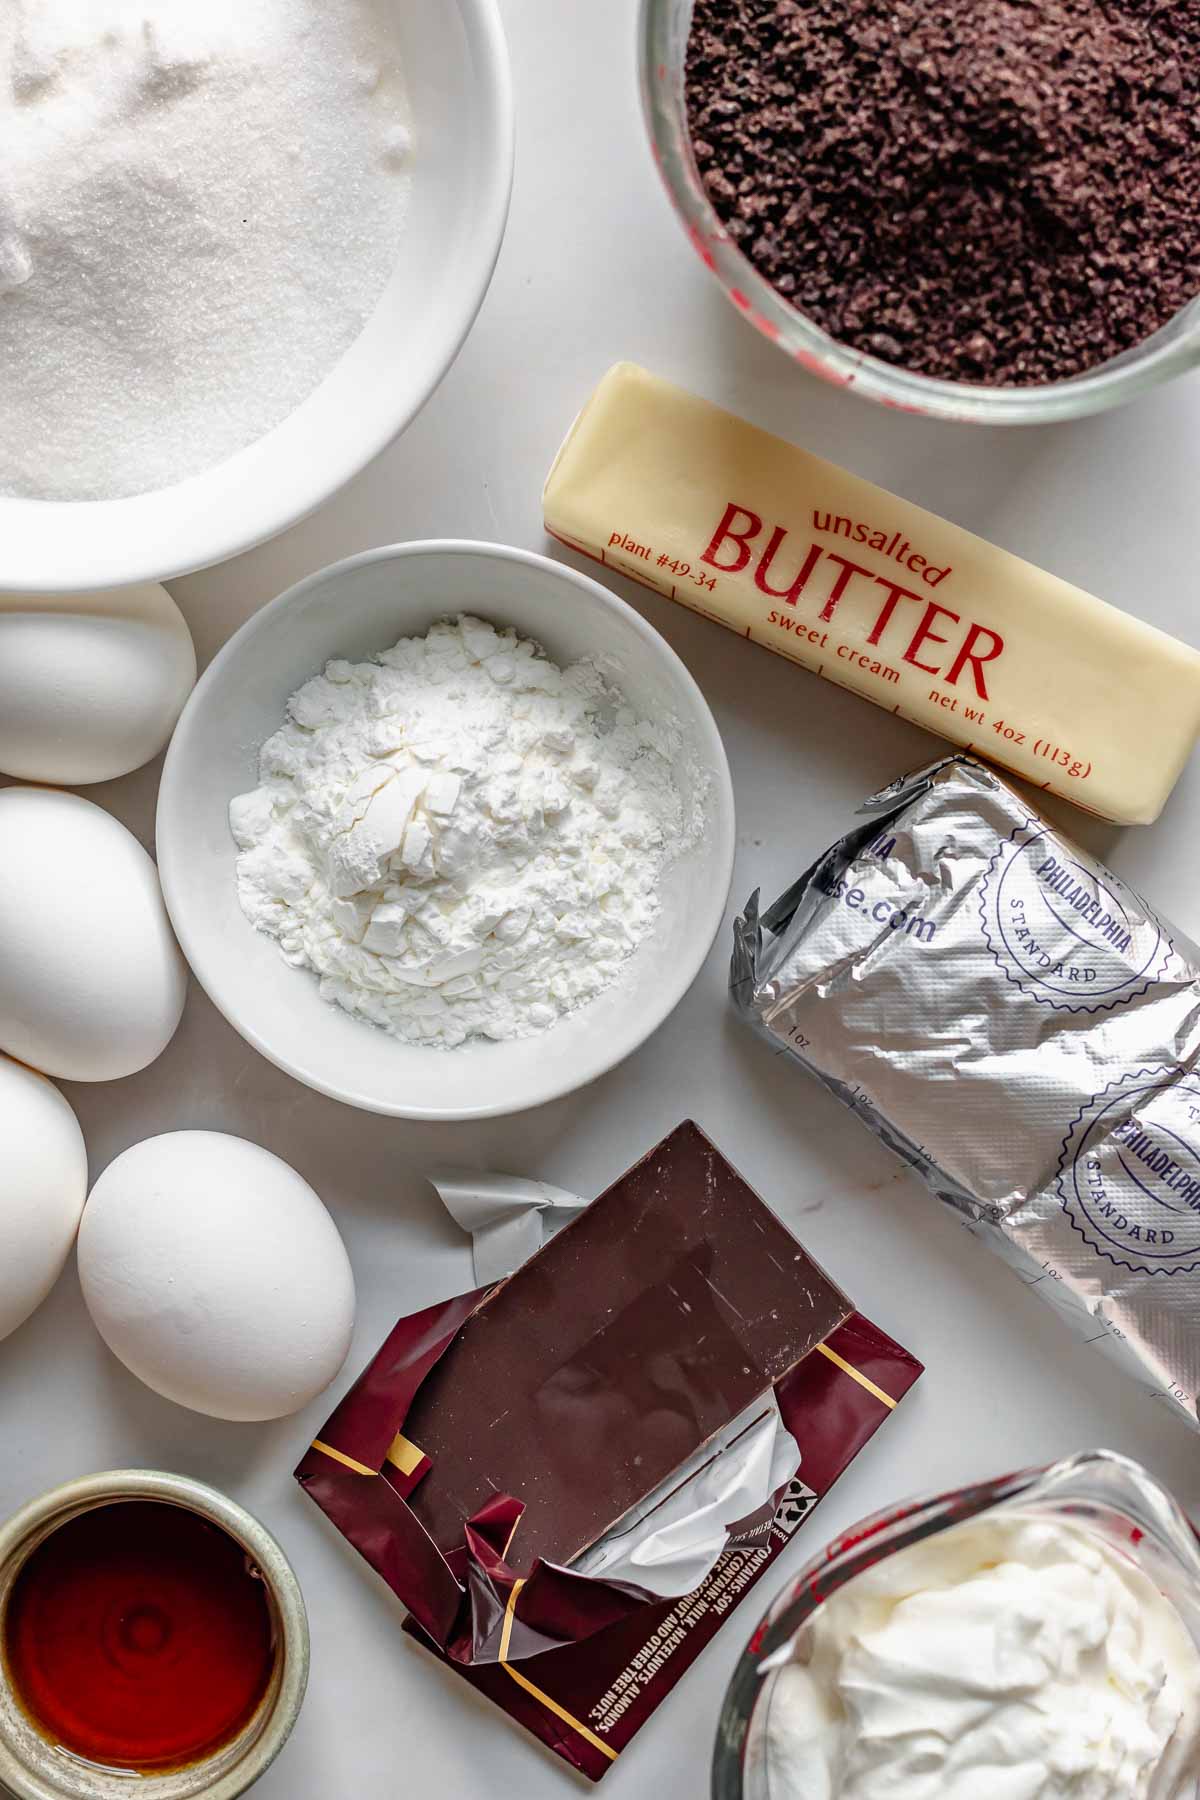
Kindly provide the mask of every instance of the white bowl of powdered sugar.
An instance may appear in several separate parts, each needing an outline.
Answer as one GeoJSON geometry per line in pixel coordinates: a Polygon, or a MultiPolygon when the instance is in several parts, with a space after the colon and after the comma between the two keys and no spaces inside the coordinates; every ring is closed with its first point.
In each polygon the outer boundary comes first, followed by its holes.
{"type": "Polygon", "coordinates": [[[183,712],[163,772],[156,834],[162,887],[182,949],[208,995],[249,1043],[304,1083],[357,1107],[406,1117],[449,1120],[516,1112],[574,1091],[628,1056],[674,1009],[703,964],[723,917],[732,872],[734,821],[731,781],[719,734],[704,698],[673,650],[636,612],[591,579],[538,555],[496,546],[442,541],[368,552],[307,579],[256,614],[216,656],[183,712]]]}
{"type": "Polygon", "coordinates": [[[0,0],[0,590],[65,593],[164,578],[226,559],[295,522],[358,471],[410,421],[451,364],[484,296],[504,231],[512,174],[512,104],[507,52],[493,0],[0,0]]]}

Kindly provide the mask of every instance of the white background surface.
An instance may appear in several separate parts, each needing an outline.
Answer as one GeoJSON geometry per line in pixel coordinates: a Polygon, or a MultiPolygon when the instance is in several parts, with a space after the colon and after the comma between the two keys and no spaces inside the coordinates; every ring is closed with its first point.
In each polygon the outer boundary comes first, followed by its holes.
{"type": "MultiPolygon", "coordinates": [[[[420,1177],[434,1160],[502,1167],[594,1194],[685,1116],[695,1117],[867,1312],[926,1361],[929,1373],[609,1775],[604,1794],[697,1800],[706,1793],[712,1726],[728,1671],[769,1594],[835,1531],[892,1499],[1104,1443],[1144,1460],[1200,1517],[1200,1440],[1108,1368],[954,1222],[840,1107],[736,1024],[726,1003],[727,927],[700,979],[673,1019],[628,1064],[577,1098],[510,1121],[470,1127],[421,1127],[356,1113],[303,1089],[250,1051],[194,988],[179,1035],[156,1067],[118,1085],[67,1088],[88,1137],[93,1177],[123,1148],[149,1134],[185,1127],[221,1128],[258,1140],[291,1162],[324,1196],[344,1233],[359,1281],[360,1321],[339,1394],[401,1314],[471,1284],[469,1253],[420,1177]]],[[[1115,415],[1067,427],[992,435],[885,413],[805,377],[739,319],[701,268],[666,206],[644,141],[635,88],[634,0],[503,0],[516,77],[519,143],[513,215],[494,286],[461,359],[414,427],[351,488],[286,537],[232,565],[174,584],[203,663],[252,610],[309,571],[360,548],[413,537],[461,534],[544,549],[538,500],[543,476],[572,415],[610,362],[630,356],[1196,643],[1200,384],[1188,378],[1115,415]]],[[[265,1800],[390,1800],[393,1795],[548,1800],[583,1784],[507,1720],[400,1637],[400,1607],[296,1489],[289,1473],[331,1403],[269,1428],[219,1425],[158,1400],[110,1358],[89,1326],[72,1267],[42,1311],[0,1350],[0,1513],[56,1482],[106,1466],[141,1464],[182,1471],[222,1486],[265,1518],[296,1562],[313,1624],[313,1685],[294,1740],[256,1792],[265,1800]]],[[[734,905],[760,883],[771,898],[843,829],[863,795],[935,753],[932,738],[629,583],[619,590],[667,635],[711,699],[732,762],[740,823],[734,905]]],[[[1120,833],[1062,809],[1073,828],[1187,932],[1200,937],[1196,847],[1200,765],[1194,761],[1157,827],[1120,833]]],[[[151,844],[157,764],[90,792],[151,844]]]]}

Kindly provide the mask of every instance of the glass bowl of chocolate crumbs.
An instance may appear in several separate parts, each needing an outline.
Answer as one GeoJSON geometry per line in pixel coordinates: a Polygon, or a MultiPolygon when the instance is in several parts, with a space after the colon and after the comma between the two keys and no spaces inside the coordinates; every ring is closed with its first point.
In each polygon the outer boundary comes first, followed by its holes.
{"type": "Polygon", "coordinates": [[[1200,363],[1200,0],[642,0],[642,95],[657,159],[671,198],[698,252],[736,306],[764,333],[811,371],[883,403],[939,417],[993,423],[1041,423],[1100,411],[1200,363]]]}

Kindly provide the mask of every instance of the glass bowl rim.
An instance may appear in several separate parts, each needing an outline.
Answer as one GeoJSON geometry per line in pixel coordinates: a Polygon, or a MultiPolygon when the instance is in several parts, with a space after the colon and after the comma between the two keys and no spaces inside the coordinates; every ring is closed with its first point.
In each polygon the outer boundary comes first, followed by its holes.
{"type": "Polygon", "coordinates": [[[695,0],[640,0],[639,68],[642,108],[654,158],[669,198],[696,251],[733,304],[764,335],[804,367],[824,380],[893,409],[950,421],[1014,425],[1052,423],[1092,415],[1123,403],[1200,363],[1200,293],[1188,306],[1197,310],[1189,332],[1168,338],[1180,315],[1118,358],[1083,374],[1054,382],[1005,387],[945,380],[920,374],[840,343],[777,292],[736,245],[706,195],[691,152],[685,108],[679,103],[667,55],[671,29],[683,9],[691,10],[695,0]],[[671,114],[675,131],[668,132],[666,115],[671,114]]]}
{"type": "Polygon", "coordinates": [[[789,1657],[794,1636],[804,1622],[832,1593],[886,1556],[993,1509],[1029,1504],[1059,1504],[1067,1514],[1101,1504],[1129,1523],[1131,1542],[1145,1541],[1191,1585],[1183,1622],[1200,1648],[1200,1535],[1160,1479],[1128,1456],[1101,1448],[1072,1453],[1055,1461],[938,1492],[906,1497],[856,1522],[833,1537],[789,1579],[764,1610],[737,1659],[722,1699],[711,1766],[711,1800],[748,1800],[743,1774],[760,1704],[776,1668],[789,1657]]]}

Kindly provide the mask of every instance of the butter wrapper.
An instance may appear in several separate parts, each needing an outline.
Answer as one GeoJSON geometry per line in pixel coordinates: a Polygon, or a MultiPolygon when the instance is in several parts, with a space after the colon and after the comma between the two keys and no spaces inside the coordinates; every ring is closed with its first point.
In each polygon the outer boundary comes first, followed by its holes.
{"type": "Polygon", "coordinates": [[[583,409],[550,470],[542,499],[546,528],[558,540],[815,673],[1097,814],[1129,824],[1155,820],[1200,732],[1200,653],[1043,570],[629,363],[611,368],[583,409]]]}
{"type": "Polygon", "coordinates": [[[827,852],[765,913],[754,895],[736,926],[731,982],[734,1002],[750,1023],[840,1098],[1096,1349],[1116,1358],[1151,1393],[1196,1426],[1200,1359],[1200,952],[1119,879],[1035,812],[987,766],[956,756],[906,778],[866,802],[863,822],[827,852]]]}

